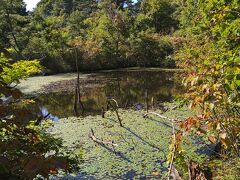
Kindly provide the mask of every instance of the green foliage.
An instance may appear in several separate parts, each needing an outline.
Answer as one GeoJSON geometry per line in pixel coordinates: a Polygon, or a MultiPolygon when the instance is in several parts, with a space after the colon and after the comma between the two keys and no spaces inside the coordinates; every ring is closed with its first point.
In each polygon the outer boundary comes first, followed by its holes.
{"type": "Polygon", "coordinates": [[[236,158],[232,159],[226,159],[222,160],[216,159],[210,160],[206,165],[212,168],[213,177],[215,177],[212,179],[225,179],[223,180],[232,179],[237,179],[239,178],[240,168],[240,160],[239,158],[236,158]]]}
{"type": "Polygon", "coordinates": [[[177,3],[173,2],[175,1],[159,0],[143,0],[141,4],[141,11],[139,15],[143,17],[144,20],[142,24],[147,24],[151,27],[155,28],[156,32],[161,33],[169,33],[174,31],[178,26],[178,21],[175,15],[175,14],[177,7],[177,3]]]}
{"type": "Polygon", "coordinates": [[[26,33],[28,32],[26,26],[28,22],[27,11],[26,13],[25,3],[21,0],[10,1],[6,0],[2,0],[1,2],[0,11],[0,20],[1,18],[0,27],[0,48],[4,48],[5,47],[9,48],[12,47],[17,52],[19,56],[21,56],[21,52],[24,48],[27,42],[27,38],[26,33]]]}
{"type": "Polygon", "coordinates": [[[88,18],[84,21],[86,26],[86,34],[83,39],[83,44],[80,48],[83,52],[83,56],[86,61],[93,61],[97,64],[101,64],[99,68],[104,68],[104,67],[108,68],[115,67],[122,61],[126,59],[125,55],[128,48],[128,43],[127,45],[126,39],[128,35],[128,29],[132,20],[132,19],[128,10],[125,11],[117,10],[114,5],[106,1],[102,1],[104,2],[99,4],[100,9],[95,12],[88,18]]]}
{"type": "Polygon", "coordinates": [[[8,58],[6,58],[1,52],[0,63],[0,106],[0,174],[1,178],[8,179],[14,178],[21,179],[34,179],[38,174],[46,178],[51,174],[57,174],[59,169],[67,170],[71,168],[68,163],[70,158],[60,150],[63,149],[61,140],[54,137],[48,133],[50,126],[49,122],[44,122],[40,124],[41,119],[33,121],[33,114],[28,110],[27,106],[32,105],[33,101],[29,100],[21,100],[22,93],[17,89],[10,87],[11,83],[18,83],[20,79],[25,78],[34,73],[40,72],[41,67],[38,61],[19,61],[11,64],[8,58]]]}
{"type": "Polygon", "coordinates": [[[190,101],[189,108],[199,108],[202,110],[196,115],[186,120],[182,126],[183,130],[190,132],[195,126],[198,134],[205,134],[212,143],[220,143],[221,147],[221,153],[228,157],[239,157],[240,111],[239,81],[240,73],[240,50],[239,36],[240,30],[240,23],[239,19],[240,9],[239,0],[227,1],[212,0],[207,2],[202,0],[194,1],[183,1],[180,17],[183,29],[182,34],[185,38],[185,42],[182,49],[178,51],[176,56],[179,62],[179,66],[183,68],[187,67],[184,82],[188,90],[185,97],[190,101]]]}
{"type": "Polygon", "coordinates": [[[50,16],[45,18],[39,17],[34,21],[31,22],[30,26],[32,29],[32,36],[29,41],[23,53],[28,57],[42,59],[42,65],[51,69],[55,69],[55,72],[67,70],[69,71],[69,64],[73,63],[72,57],[65,60],[69,55],[71,53],[69,43],[71,36],[69,32],[69,28],[65,26],[65,16],[50,16]]]}
{"type": "Polygon", "coordinates": [[[84,21],[86,27],[82,37],[78,38],[79,49],[83,55],[83,66],[88,64],[93,68],[93,64],[97,65],[97,68],[108,68],[134,66],[157,66],[168,67],[173,66],[172,61],[165,58],[172,53],[172,45],[167,39],[163,40],[163,38],[157,34],[154,28],[150,26],[147,22],[149,18],[145,14],[141,13],[133,16],[132,9],[128,7],[124,9],[115,9],[118,7],[114,4],[112,4],[108,1],[104,1],[99,4],[99,9],[92,13],[91,16],[84,21]]]}
{"type": "Polygon", "coordinates": [[[5,57],[3,53],[1,53],[0,56],[0,63],[2,70],[0,73],[0,80],[1,84],[8,84],[15,83],[19,83],[19,79],[25,78],[32,74],[39,73],[41,67],[38,61],[37,60],[27,61],[19,61],[12,64],[10,64],[9,59],[5,57]]]}
{"type": "Polygon", "coordinates": [[[2,119],[0,123],[0,136],[1,140],[0,149],[1,154],[0,159],[1,163],[0,167],[0,171],[1,177],[10,178],[11,176],[21,178],[27,178],[31,179],[39,174],[47,178],[49,173],[56,173],[57,169],[67,169],[67,160],[65,156],[59,152],[62,142],[53,137],[47,133],[46,133],[49,126],[44,124],[38,127],[34,121],[30,122],[24,127],[20,127],[14,123],[9,120],[4,120],[2,119]]]}
{"type": "Polygon", "coordinates": [[[34,13],[45,17],[50,16],[58,16],[67,15],[71,14],[75,10],[84,12],[84,14],[88,14],[95,10],[96,9],[97,3],[97,1],[83,0],[43,0],[38,3],[37,8],[36,8],[34,13]]]}
{"type": "Polygon", "coordinates": [[[173,51],[173,47],[169,40],[161,37],[156,33],[145,32],[143,31],[139,33],[138,33],[136,37],[131,37],[130,42],[131,47],[132,51],[131,57],[132,62],[136,61],[137,66],[153,66],[170,67],[174,67],[174,63],[171,59],[167,59],[169,55],[171,55],[173,51]]]}

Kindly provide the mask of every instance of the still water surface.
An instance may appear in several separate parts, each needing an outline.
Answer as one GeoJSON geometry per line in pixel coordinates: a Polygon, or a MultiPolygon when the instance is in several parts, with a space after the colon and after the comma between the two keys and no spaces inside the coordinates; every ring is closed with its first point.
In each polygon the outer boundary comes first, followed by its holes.
{"type": "MultiPolygon", "coordinates": [[[[175,97],[183,92],[183,88],[181,86],[181,71],[151,70],[144,69],[146,70],[120,71],[106,72],[94,74],[92,78],[96,79],[85,87],[85,84],[82,85],[82,99],[85,110],[85,115],[94,114],[100,114],[102,107],[106,108],[106,103],[107,99],[112,98],[116,99],[118,102],[120,107],[125,108],[143,109],[145,105],[146,91],[148,95],[148,103],[150,107],[158,107],[163,102],[171,102],[175,97]]],[[[55,120],[74,115],[74,91],[69,91],[69,83],[61,86],[61,91],[62,92],[47,93],[40,95],[35,100],[37,105],[32,106],[32,110],[37,114],[45,116],[49,114],[48,118],[55,120]],[[62,88],[66,88],[64,91],[62,88]]],[[[76,79],[68,81],[76,81],[76,79]]]]}

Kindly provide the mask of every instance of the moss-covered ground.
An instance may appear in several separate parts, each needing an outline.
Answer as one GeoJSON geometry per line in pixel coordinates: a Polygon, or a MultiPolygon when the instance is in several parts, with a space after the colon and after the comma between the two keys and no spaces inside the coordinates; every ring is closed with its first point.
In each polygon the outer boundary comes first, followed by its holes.
{"type": "MultiPolygon", "coordinates": [[[[171,124],[168,120],[152,115],[146,118],[143,117],[145,111],[125,110],[119,110],[119,113],[122,119],[124,127],[120,127],[117,118],[113,112],[107,112],[105,118],[103,118],[99,115],[82,118],[71,117],[63,119],[56,123],[53,129],[53,133],[58,137],[63,138],[65,145],[77,154],[83,154],[82,157],[83,162],[79,164],[80,172],[72,176],[72,178],[101,179],[133,179],[131,178],[163,179],[166,177],[167,169],[167,159],[168,149],[171,138],[171,124]],[[113,148],[112,146],[99,144],[92,141],[89,137],[91,127],[95,131],[95,136],[106,141],[113,141],[118,144],[118,147],[113,148]]],[[[184,117],[189,115],[189,111],[184,108],[180,110],[172,110],[162,114],[171,118],[178,117],[184,117]]],[[[154,112],[162,113],[159,109],[154,112]]],[[[169,108],[173,104],[168,104],[169,108]]]]}

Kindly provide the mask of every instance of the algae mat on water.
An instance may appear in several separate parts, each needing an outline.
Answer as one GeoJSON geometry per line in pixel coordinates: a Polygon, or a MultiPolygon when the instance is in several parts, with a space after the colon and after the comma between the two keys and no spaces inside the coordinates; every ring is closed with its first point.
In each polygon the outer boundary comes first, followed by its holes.
{"type": "MultiPolygon", "coordinates": [[[[71,117],[63,119],[56,123],[53,129],[53,133],[57,136],[63,138],[65,145],[73,149],[76,147],[82,147],[78,150],[83,150],[83,162],[80,166],[80,172],[73,179],[124,179],[141,178],[145,179],[154,178],[158,179],[166,177],[167,171],[167,156],[169,143],[171,139],[171,124],[166,120],[152,116],[147,118],[143,118],[144,111],[124,110],[120,110],[120,114],[123,121],[124,127],[120,127],[115,114],[107,111],[105,119],[100,116],[90,116],[83,118],[79,118],[71,117]],[[91,127],[94,131],[96,137],[105,140],[115,140],[113,141],[119,145],[114,150],[112,146],[98,144],[92,141],[89,137],[91,127]]],[[[178,109],[178,115],[183,115],[187,113],[184,110],[180,111],[178,109]]],[[[173,117],[177,113],[173,112],[167,116],[173,117]]]]}

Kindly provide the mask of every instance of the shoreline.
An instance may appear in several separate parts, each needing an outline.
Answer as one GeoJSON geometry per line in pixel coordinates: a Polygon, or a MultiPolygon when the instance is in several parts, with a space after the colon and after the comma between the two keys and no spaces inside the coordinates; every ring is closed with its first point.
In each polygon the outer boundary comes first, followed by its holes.
{"type": "MultiPolygon", "coordinates": [[[[69,73],[64,73],[51,75],[43,76],[35,76],[22,80],[20,80],[20,83],[16,87],[26,95],[31,95],[42,94],[43,87],[46,86],[44,87],[51,85],[52,83],[56,83],[62,81],[67,81],[72,80],[77,78],[77,74],[76,72],[73,72],[69,73]]],[[[80,80],[84,80],[83,81],[87,80],[92,77],[106,73],[117,72],[135,72],[139,71],[152,72],[181,72],[185,70],[181,69],[172,69],[154,68],[150,68],[135,67],[131,68],[124,68],[109,70],[105,70],[86,72],[80,72],[80,80]]]]}

